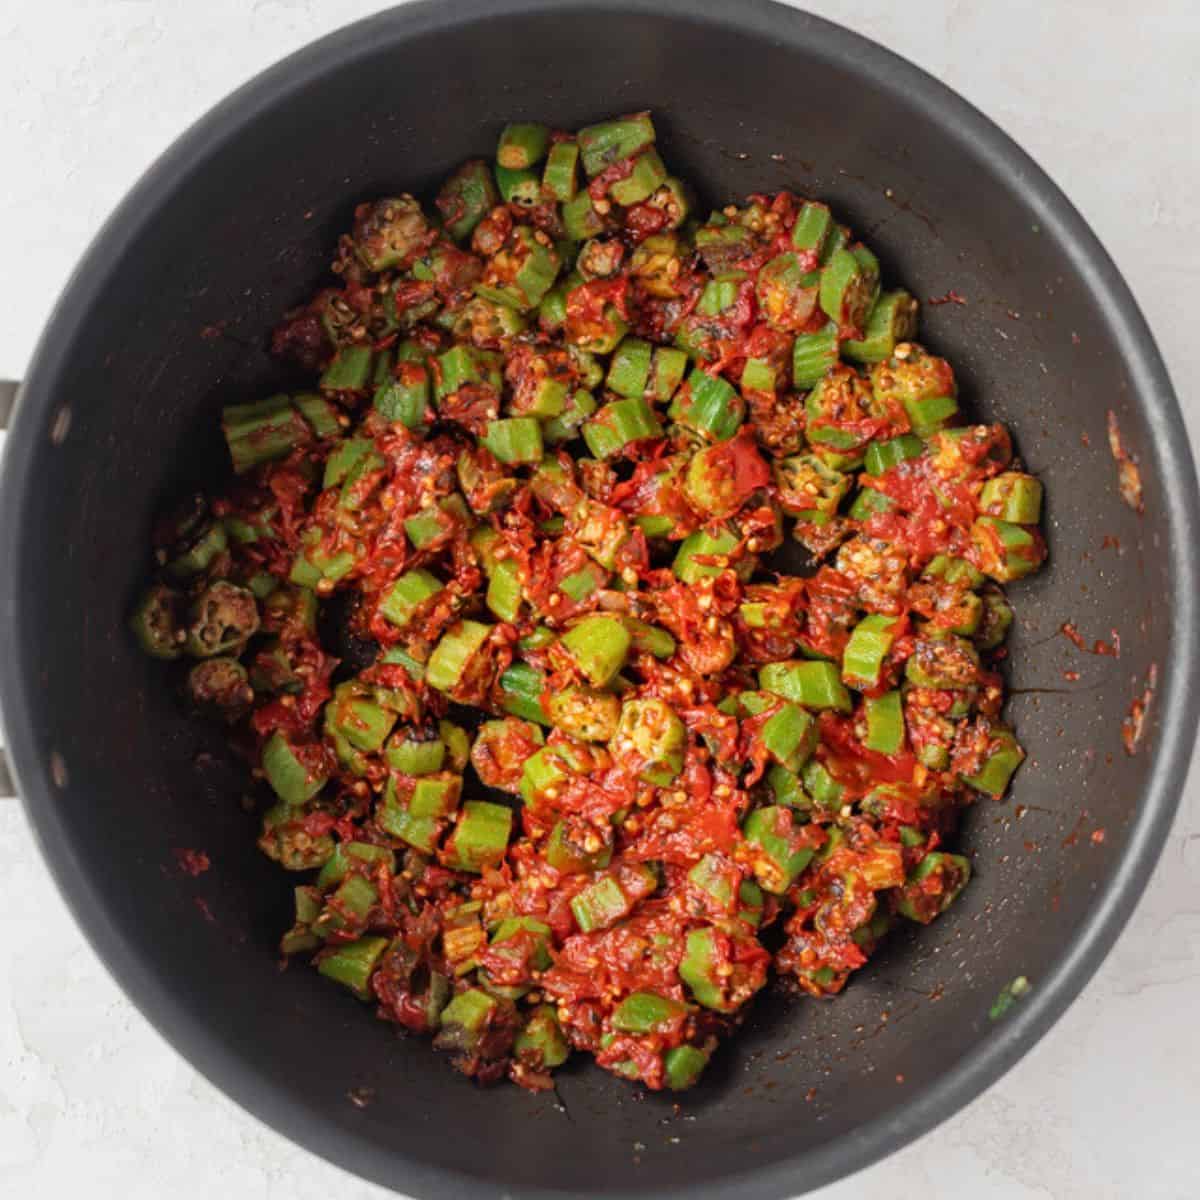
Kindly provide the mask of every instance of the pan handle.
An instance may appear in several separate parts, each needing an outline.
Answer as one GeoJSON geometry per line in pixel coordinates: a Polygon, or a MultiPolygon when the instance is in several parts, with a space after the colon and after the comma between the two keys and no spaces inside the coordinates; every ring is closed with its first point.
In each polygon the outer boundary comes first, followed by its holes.
{"type": "MultiPolygon", "coordinates": [[[[20,384],[15,381],[0,380],[0,431],[6,430],[16,404],[20,384]]],[[[16,798],[16,790],[12,776],[9,770],[3,746],[0,743],[0,801],[16,798]]]]}

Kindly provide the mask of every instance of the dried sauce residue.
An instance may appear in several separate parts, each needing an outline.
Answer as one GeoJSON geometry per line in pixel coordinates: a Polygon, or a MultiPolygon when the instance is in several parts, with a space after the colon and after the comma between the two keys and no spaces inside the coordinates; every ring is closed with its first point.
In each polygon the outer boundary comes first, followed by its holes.
{"type": "Polygon", "coordinates": [[[930,297],[927,302],[930,306],[938,306],[951,303],[963,306],[967,304],[967,299],[954,289],[950,289],[946,294],[940,297],[930,297]]]}
{"type": "Polygon", "coordinates": [[[179,869],[192,877],[196,877],[207,871],[211,865],[210,859],[205,852],[191,849],[177,848],[173,852],[179,869]]]}
{"type": "Polygon", "coordinates": [[[1120,633],[1115,629],[1111,631],[1112,643],[1097,638],[1090,648],[1085,638],[1071,622],[1065,622],[1060,628],[1060,632],[1065,636],[1080,650],[1091,654],[1116,658],[1120,658],[1120,633]]]}
{"type": "Polygon", "coordinates": [[[1132,701],[1128,715],[1122,720],[1122,740],[1127,754],[1131,756],[1136,755],[1144,734],[1146,721],[1157,684],[1157,664],[1152,663],[1147,673],[1145,685],[1140,695],[1132,701]]]}
{"type": "Polygon", "coordinates": [[[1112,455],[1118,466],[1118,487],[1122,498],[1129,507],[1139,514],[1144,511],[1142,483],[1139,469],[1133,456],[1124,448],[1115,412],[1109,409],[1107,416],[1108,439],[1112,455]]]}

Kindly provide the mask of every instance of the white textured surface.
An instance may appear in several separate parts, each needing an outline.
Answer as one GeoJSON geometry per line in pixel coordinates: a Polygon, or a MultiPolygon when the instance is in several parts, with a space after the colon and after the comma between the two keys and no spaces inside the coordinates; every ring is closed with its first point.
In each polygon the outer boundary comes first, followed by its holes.
{"type": "MultiPolygon", "coordinates": [[[[1200,375],[1193,297],[1200,282],[1200,8],[1195,0],[841,0],[811,0],[808,7],[888,44],[951,84],[1013,134],[1067,191],[1108,246],[1147,313],[1180,389],[1194,443],[1200,430],[1200,402],[1188,386],[1200,375]]],[[[127,1003],[75,930],[47,877],[16,804],[0,804],[0,1134],[0,1193],[12,1196],[120,1195],[131,1200],[191,1200],[218,1194],[298,1200],[384,1196],[278,1138],[216,1093],[167,1047],[127,1003]]],[[[887,1200],[919,1194],[929,1200],[1182,1200],[1200,1195],[1200,1169],[1192,1140],[1200,1098],[1195,1014],[1200,1005],[1200,779],[1193,769],[1183,811],[1145,899],[1105,966],[1052,1034],[999,1084],[941,1129],[886,1162],[820,1194],[820,1200],[887,1200]]],[[[43,0],[10,2],[0,12],[0,77],[6,85],[0,139],[0,252],[8,298],[0,328],[0,376],[21,375],[50,306],[88,240],[137,175],[190,122],[256,71],[315,37],[382,6],[365,0],[43,0]]]]}

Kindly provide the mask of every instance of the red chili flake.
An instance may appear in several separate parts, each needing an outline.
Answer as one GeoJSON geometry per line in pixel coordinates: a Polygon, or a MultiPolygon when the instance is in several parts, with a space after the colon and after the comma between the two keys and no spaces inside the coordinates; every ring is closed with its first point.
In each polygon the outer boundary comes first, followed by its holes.
{"type": "Polygon", "coordinates": [[[1078,334],[1074,330],[1071,334],[1071,340],[1073,345],[1081,345],[1081,340],[1078,334]]]}
{"type": "Polygon", "coordinates": [[[1091,840],[1094,844],[1099,845],[1104,843],[1106,836],[1106,832],[1105,828],[1101,827],[1093,831],[1091,835],[1091,840]]]}
{"type": "Polygon", "coordinates": [[[1080,677],[1079,673],[1075,671],[1063,671],[1063,679],[1069,682],[1077,682],[1080,677]]]}
{"type": "Polygon", "coordinates": [[[194,897],[193,902],[206,921],[210,923],[215,923],[215,919],[207,902],[204,897],[194,897]]]}
{"type": "Polygon", "coordinates": [[[897,1084],[905,1084],[905,1076],[899,1073],[895,1076],[895,1080],[897,1084]]]}
{"type": "Polygon", "coordinates": [[[1113,548],[1120,552],[1120,539],[1114,535],[1106,534],[1103,539],[1101,549],[1113,548]]]}
{"type": "Polygon", "coordinates": [[[950,289],[945,295],[928,299],[927,303],[932,306],[937,306],[952,303],[962,306],[967,305],[967,300],[959,293],[955,289],[950,289]]]}
{"type": "Polygon", "coordinates": [[[1080,441],[1085,448],[1090,448],[1090,435],[1085,431],[1081,433],[1080,441]]]}
{"type": "Polygon", "coordinates": [[[805,1094],[805,1098],[806,1102],[812,1102],[815,1098],[817,1094],[817,1090],[816,1087],[810,1087],[805,1094]]]}
{"type": "Polygon", "coordinates": [[[1127,754],[1131,756],[1136,754],[1144,734],[1146,720],[1157,684],[1157,664],[1152,663],[1147,674],[1145,685],[1140,695],[1132,701],[1129,712],[1122,722],[1122,741],[1127,754]]]}
{"type": "Polygon", "coordinates": [[[1144,503],[1141,476],[1135,459],[1123,446],[1116,414],[1113,410],[1109,410],[1107,416],[1108,437],[1111,453],[1118,466],[1118,486],[1121,497],[1128,506],[1140,515],[1144,510],[1144,503]]]}
{"type": "Polygon", "coordinates": [[[197,877],[209,869],[211,864],[209,857],[202,851],[176,847],[173,851],[179,869],[192,877],[197,877]]]}
{"type": "Polygon", "coordinates": [[[205,325],[200,332],[200,337],[205,340],[213,340],[217,339],[223,335],[228,324],[228,320],[222,320],[214,323],[205,325]]]}

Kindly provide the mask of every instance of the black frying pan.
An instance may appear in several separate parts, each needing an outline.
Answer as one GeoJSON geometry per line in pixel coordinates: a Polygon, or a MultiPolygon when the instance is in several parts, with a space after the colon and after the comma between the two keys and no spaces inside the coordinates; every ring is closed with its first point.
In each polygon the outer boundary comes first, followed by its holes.
{"type": "Polygon", "coordinates": [[[285,61],[228,99],[167,152],[111,219],[69,285],[37,351],[10,436],[0,497],[0,653],[4,714],[17,776],[48,862],[81,925],[137,1005],[196,1066],[240,1103],[295,1140],[360,1174],[418,1195],[714,1194],[777,1198],[839,1178],[923,1132],[973,1098],[1042,1035],[1092,974],[1142,892],[1176,805],[1197,720],[1197,491],[1183,426],[1163,365],[1126,286],[1080,217],[1033,163],[995,127],[937,82],[867,40],[764,0],[465,1],[411,6],[352,27],[285,61]],[[274,947],[289,902],[286,882],[253,847],[252,820],[237,804],[245,782],[215,733],[187,719],[123,630],[157,505],[223,470],[215,416],[219,403],[257,398],[286,382],[265,352],[264,331],[321,280],[331,245],[358,200],[402,188],[426,191],[462,158],[488,152],[504,119],[548,117],[566,126],[651,106],[670,162],[717,201],[784,186],[825,198],[879,250],[886,276],[929,298],[956,288],[970,304],[924,307],[922,337],[956,364],[970,409],[1011,425],[1025,460],[1047,483],[1050,568],[1017,588],[1010,713],[1030,754],[1010,801],[977,805],[963,833],[977,876],[960,903],[931,928],[897,936],[835,1003],[791,1003],[767,996],[692,1094],[647,1097],[593,1068],[567,1070],[557,1098],[474,1088],[422,1043],[401,1039],[311,972],[278,973],[274,947]],[[1104,428],[1110,407],[1144,477],[1145,515],[1121,503],[1104,428]],[[1158,682],[1138,754],[1121,748],[1122,722],[1155,667],[1158,682]],[[1056,631],[1069,619],[1089,638],[1121,632],[1121,659],[1084,656],[1056,631]],[[172,847],[204,848],[215,865],[199,880],[173,870],[172,847]],[[988,1012],[1003,985],[1024,974],[1034,990],[997,1021],[988,1012]]]}

